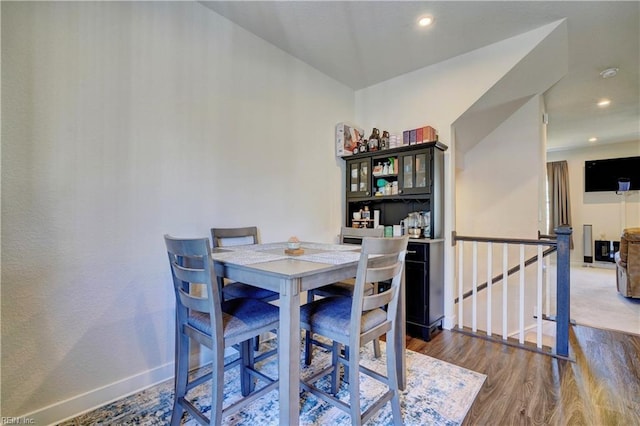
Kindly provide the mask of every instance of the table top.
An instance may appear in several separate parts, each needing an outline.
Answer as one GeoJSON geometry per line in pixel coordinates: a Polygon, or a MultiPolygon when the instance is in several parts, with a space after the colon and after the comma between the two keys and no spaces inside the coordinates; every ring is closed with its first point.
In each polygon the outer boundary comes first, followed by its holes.
{"type": "Polygon", "coordinates": [[[305,252],[298,255],[286,254],[287,242],[274,243],[231,246],[212,249],[212,257],[215,261],[223,263],[227,266],[247,267],[249,269],[260,270],[264,272],[291,277],[297,277],[341,268],[347,265],[357,263],[360,257],[360,246],[345,244],[328,244],[308,242],[301,242],[300,246],[305,252]]]}

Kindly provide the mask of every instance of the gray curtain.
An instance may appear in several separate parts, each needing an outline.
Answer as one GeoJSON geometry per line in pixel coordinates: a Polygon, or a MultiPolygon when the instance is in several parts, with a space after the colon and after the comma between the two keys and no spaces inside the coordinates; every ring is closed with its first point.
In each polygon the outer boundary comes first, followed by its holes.
{"type": "MultiPolygon", "coordinates": [[[[571,214],[569,184],[569,174],[567,161],[560,161],[556,162],[551,162],[547,163],[547,174],[549,209],[549,226],[548,233],[554,236],[554,229],[562,225],[567,225],[571,226],[571,214]]],[[[573,238],[571,238],[570,244],[570,248],[573,249],[573,238]]]]}

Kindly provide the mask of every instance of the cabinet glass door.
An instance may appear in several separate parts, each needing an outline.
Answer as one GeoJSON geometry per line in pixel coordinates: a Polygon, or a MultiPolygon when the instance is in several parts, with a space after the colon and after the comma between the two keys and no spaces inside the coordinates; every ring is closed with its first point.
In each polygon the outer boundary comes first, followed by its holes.
{"type": "Polygon", "coordinates": [[[407,155],[402,157],[402,166],[403,180],[402,178],[403,185],[403,189],[410,189],[414,187],[413,182],[414,169],[413,164],[413,155],[407,155]]]}
{"type": "Polygon", "coordinates": [[[426,150],[415,153],[401,156],[401,179],[402,187],[401,189],[403,194],[426,194],[430,192],[431,181],[430,176],[430,151],[426,150]]]}
{"type": "Polygon", "coordinates": [[[348,190],[350,196],[370,196],[370,191],[369,184],[370,179],[369,174],[369,161],[365,160],[360,161],[353,161],[349,162],[349,177],[348,190]]]}
{"type": "Polygon", "coordinates": [[[421,154],[415,154],[415,188],[427,188],[427,176],[426,172],[427,168],[427,157],[426,153],[421,154]]]}

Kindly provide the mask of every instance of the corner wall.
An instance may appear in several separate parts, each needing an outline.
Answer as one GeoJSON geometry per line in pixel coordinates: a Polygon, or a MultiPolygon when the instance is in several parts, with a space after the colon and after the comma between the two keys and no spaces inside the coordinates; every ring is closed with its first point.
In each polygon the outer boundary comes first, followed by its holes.
{"type": "MultiPolygon", "coordinates": [[[[356,123],[364,127],[367,133],[373,127],[394,132],[430,125],[437,129],[441,141],[450,148],[445,153],[445,223],[444,227],[445,245],[445,327],[451,327],[455,322],[454,300],[455,278],[455,255],[450,239],[451,231],[467,232],[456,223],[461,217],[473,215],[473,211],[465,210],[460,211],[456,203],[458,188],[456,180],[456,165],[466,163],[466,151],[473,149],[473,145],[458,140],[455,124],[459,118],[506,76],[504,82],[509,90],[492,92],[493,98],[505,103],[509,99],[535,96],[536,92],[514,93],[513,81],[520,81],[525,75],[507,75],[550,36],[556,39],[566,37],[566,21],[559,21],[540,28],[445,61],[398,77],[356,92],[356,123]]],[[[516,137],[516,141],[528,142],[535,153],[534,161],[523,170],[516,168],[511,169],[517,180],[521,176],[540,175],[540,159],[544,154],[541,146],[543,139],[538,133],[536,139],[525,141],[516,137]]],[[[509,205],[503,216],[495,218],[495,222],[512,229],[521,225],[521,221],[507,213],[513,209],[520,211],[518,205],[509,205]]],[[[533,217],[531,228],[535,233],[539,207],[536,203],[528,213],[533,217]]],[[[536,111],[536,117],[532,116],[529,124],[538,127],[541,117],[536,111]]],[[[501,166],[488,154],[485,160],[491,160],[491,172],[501,166]]],[[[532,197],[537,201],[539,192],[537,185],[532,197]]],[[[539,90],[547,90],[545,86],[539,86],[539,90]]],[[[552,76],[559,75],[553,69],[552,76]]],[[[565,61],[558,61],[562,67],[565,61]]]]}

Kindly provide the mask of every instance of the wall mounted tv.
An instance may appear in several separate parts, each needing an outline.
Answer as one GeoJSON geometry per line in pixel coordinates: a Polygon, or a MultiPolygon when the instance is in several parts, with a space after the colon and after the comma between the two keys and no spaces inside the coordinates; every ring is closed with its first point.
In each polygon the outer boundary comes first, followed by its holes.
{"type": "Polygon", "coordinates": [[[611,159],[593,160],[585,161],[585,192],[612,191],[618,191],[618,180],[623,177],[630,180],[630,190],[640,190],[640,156],[636,157],[615,158],[611,159]]]}

